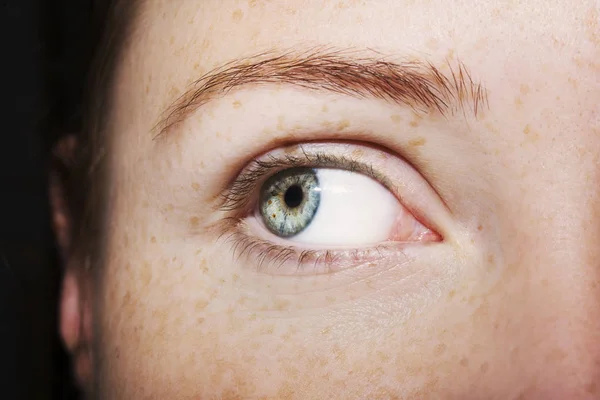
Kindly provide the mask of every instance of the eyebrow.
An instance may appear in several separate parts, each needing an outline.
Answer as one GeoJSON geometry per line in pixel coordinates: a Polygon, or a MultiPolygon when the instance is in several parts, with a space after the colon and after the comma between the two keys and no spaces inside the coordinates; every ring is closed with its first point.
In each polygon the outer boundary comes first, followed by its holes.
{"type": "Polygon", "coordinates": [[[243,86],[254,86],[274,84],[285,84],[316,91],[322,91],[355,97],[380,99],[412,108],[417,113],[438,113],[442,115],[452,114],[457,111],[468,112],[477,117],[483,107],[488,107],[487,91],[481,83],[474,81],[463,62],[446,60],[446,73],[426,60],[411,60],[400,62],[388,61],[378,53],[367,56],[361,56],[349,51],[316,51],[301,53],[290,52],[281,54],[270,52],[262,53],[255,56],[233,60],[207,73],[191,84],[189,89],[161,114],[161,118],[155,129],[159,135],[166,133],[208,102],[243,86]]]}

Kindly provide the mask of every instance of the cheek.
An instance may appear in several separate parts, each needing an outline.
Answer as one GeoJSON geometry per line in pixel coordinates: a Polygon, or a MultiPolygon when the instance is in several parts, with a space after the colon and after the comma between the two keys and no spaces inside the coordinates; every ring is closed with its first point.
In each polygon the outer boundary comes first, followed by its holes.
{"type": "MultiPolygon", "coordinates": [[[[175,243],[166,236],[147,228],[147,237],[114,231],[105,270],[98,311],[98,376],[108,398],[256,398],[313,398],[323,396],[330,398],[387,398],[399,394],[424,394],[438,391],[457,369],[465,376],[488,368],[486,362],[490,357],[482,346],[475,353],[465,342],[478,343],[470,323],[457,323],[449,310],[430,308],[427,318],[408,319],[399,317],[406,312],[393,303],[392,292],[355,299],[342,296],[341,291],[326,296],[309,290],[286,301],[266,290],[269,285],[249,284],[242,272],[245,266],[220,260],[212,254],[214,243],[175,243]],[[312,303],[312,308],[300,309],[297,304],[312,303]],[[457,331],[464,339],[456,340],[457,331]]],[[[454,386],[458,390],[462,385],[458,376],[453,376],[454,386]]],[[[453,295],[456,301],[464,295],[458,292],[453,295]]]]}

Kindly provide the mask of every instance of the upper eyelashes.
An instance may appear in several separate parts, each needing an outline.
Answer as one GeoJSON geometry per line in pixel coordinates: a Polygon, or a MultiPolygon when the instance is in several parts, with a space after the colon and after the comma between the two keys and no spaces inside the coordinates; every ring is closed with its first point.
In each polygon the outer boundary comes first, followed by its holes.
{"type": "Polygon", "coordinates": [[[221,209],[229,211],[238,209],[247,205],[257,184],[268,175],[282,170],[287,168],[308,167],[338,168],[353,171],[359,172],[383,182],[387,184],[387,179],[376,171],[369,163],[359,161],[346,155],[336,154],[328,154],[324,152],[309,152],[305,151],[303,146],[299,146],[299,154],[269,154],[265,158],[252,160],[248,167],[244,169],[223,194],[221,209]]]}

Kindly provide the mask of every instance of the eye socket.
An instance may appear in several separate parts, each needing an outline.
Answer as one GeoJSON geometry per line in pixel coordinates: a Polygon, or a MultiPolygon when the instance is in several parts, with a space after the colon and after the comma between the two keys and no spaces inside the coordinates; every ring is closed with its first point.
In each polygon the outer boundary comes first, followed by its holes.
{"type": "Polygon", "coordinates": [[[422,223],[432,224],[441,211],[436,194],[418,172],[399,156],[369,145],[340,142],[310,142],[276,149],[251,161],[242,169],[224,192],[220,208],[225,213],[220,237],[229,242],[234,258],[243,257],[258,270],[275,275],[294,275],[330,273],[366,263],[374,264],[389,257],[404,257],[408,245],[441,242],[443,237],[422,223]]]}

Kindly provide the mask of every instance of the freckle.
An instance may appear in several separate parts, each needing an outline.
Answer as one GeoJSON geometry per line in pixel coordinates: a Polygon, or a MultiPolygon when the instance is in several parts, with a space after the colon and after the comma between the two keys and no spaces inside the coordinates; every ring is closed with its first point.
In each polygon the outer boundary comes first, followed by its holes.
{"type": "Polygon", "coordinates": [[[253,321],[257,319],[257,315],[254,313],[249,317],[249,321],[253,321]]]}
{"type": "Polygon", "coordinates": [[[258,2],[258,0],[249,0],[248,4],[250,8],[252,8],[256,6],[258,2]]]}
{"type": "Polygon", "coordinates": [[[197,318],[197,322],[200,324],[204,323],[205,319],[206,318],[197,318]]]}
{"type": "Polygon", "coordinates": [[[152,236],[150,241],[152,242],[150,243],[156,243],[156,237],[154,236],[152,236]]]}
{"type": "Polygon", "coordinates": [[[489,122],[485,124],[485,126],[490,132],[498,134],[497,133],[499,132],[497,128],[496,128],[489,122]]]}
{"type": "Polygon", "coordinates": [[[568,78],[568,82],[570,83],[573,88],[578,88],[578,83],[575,79],[571,78],[568,78]]]}
{"type": "Polygon", "coordinates": [[[198,300],[195,305],[195,310],[198,312],[203,310],[208,306],[209,302],[203,299],[202,300],[198,300]]]}
{"type": "Polygon", "coordinates": [[[416,127],[418,126],[418,122],[416,121],[412,121],[408,124],[412,127],[416,127]]]}
{"type": "Polygon", "coordinates": [[[448,298],[451,299],[455,296],[456,292],[455,290],[451,290],[448,295],[448,298]]]}
{"type": "Polygon", "coordinates": [[[436,346],[434,352],[435,355],[438,356],[444,353],[446,349],[446,345],[442,343],[436,346]]]}
{"type": "Polygon", "coordinates": [[[322,112],[328,112],[328,108],[327,105],[323,105],[321,109],[322,112]]]}
{"type": "Polygon", "coordinates": [[[173,204],[167,204],[167,211],[173,211],[174,207],[173,204]]]}
{"type": "Polygon", "coordinates": [[[170,44],[173,45],[175,41],[175,40],[174,36],[171,36],[170,39],[170,44]]]}
{"type": "Polygon", "coordinates": [[[233,274],[232,276],[232,280],[233,282],[237,282],[238,281],[240,277],[239,274],[233,274]]]}
{"type": "Polygon", "coordinates": [[[595,382],[592,382],[586,386],[586,390],[588,393],[595,394],[597,391],[597,386],[595,382]]]}
{"type": "Polygon", "coordinates": [[[274,330],[274,325],[268,325],[263,327],[262,327],[260,331],[263,334],[273,334],[274,330]]]}
{"type": "Polygon", "coordinates": [[[530,133],[531,129],[529,124],[528,124],[524,127],[523,132],[523,133],[527,135],[528,134],[530,133]]]}
{"type": "Polygon", "coordinates": [[[394,114],[395,115],[391,115],[390,118],[394,123],[400,123],[402,121],[402,117],[400,115],[394,114]]]}
{"type": "Polygon", "coordinates": [[[203,272],[204,273],[208,273],[209,270],[206,264],[207,264],[205,259],[202,259],[200,263],[200,268],[203,272]]]}
{"type": "Polygon", "coordinates": [[[381,351],[377,351],[377,354],[381,362],[386,362],[390,360],[390,356],[387,354],[381,351]]]}
{"type": "Polygon", "coordinates": [[[197,228],[199,224],[199,218],[197,217],[191,217],[189,221],[191,227],[193,228],[197,228]]]}
{"type": "Polygon", "coordinates": [[[130,302],[131,298],[131,293],[128,291],[127,291],[123,298],[123,305],[127,305],[130,302]]]}
{"type": "Polygon", "coordinates": [[[469,363],[468,359],[466,358],[462,358],[460,361],[460,365],[464,367],[467,367],[469,363]]]}
{"type": "Polygon", "coordinates": [[[147,286],[151,281],[152,279],[152,271],[151,271],[149,263],[145,262],[143,267],[140,272],[140,277],[143,284],[147,286]]]}
{"type": "Polygon", "coordinates": [[[241,102],[237,100],[233,102],[233,107],[236,109],[240,108],[242,104],[241,103],[241,102]]]}
{"type": "Polygon", "coordinates": [[[334,358],[337,360],[341,361],[345,361],[346,359],[346,354],[337,344],[333,349],[334,358]]]}
{"type": "Polygon", "coordinates": [[[431,38],[426,41],[426,46],[431,49],[434,50],[436,50],[438,47],[438,41],[436,40],[437,39],[431,38]]]}
{"type": "Polygon", "coordinates": [[[331,296],[326,296],[326,301],[331,304],[335,302],[336,300],[336,298],[331,296]]]}
{"type": "Polygon", "coordinates": [[[361,149],[356,149],[352,151],[352,156],[356,158],[362,157],[364,153],[361,149]]]}
{"type": "Polygon", "coordinates": [[[488,263],[493,264],[494,264],[495,260],[495,258],[493,254],[489,254],[487,258],[488,263]]]}
{"type": "Polygon", "coordinates": [[[526,84],[521,84],[520,87],[520,92],[522,95],[526,95],[530,90],[529,86],[526,84]]]}
{"type": "Polygon", "coordinates": [[[326,335],[330,333],[331,331],[331,326],[329,326],[321,330],[321,334],[326,335]]]}
{"type": "Polygon", "coordinates": [[[344,120],[337,124],[337,130],[340,131],[345,129],[349,127],[350,125],[350,123],[346,120],[344,120]]]}
{"type": "Polygon", "coordinates": [[[480,367],[480,369],[481,373],[485,373],[487,372],[489,368],[489,364],[488,362],[484,362],[480,367]]]}
{"type": "Polygon", "coordinates": [[[416,147],[424,145],[426,143],[426,139],[421,137],[415,139],[409,140],[408,144],[411,146],[416,147]]]}
{"type": "Polygon", "coordinates": [[[275,309],[279,311],[284,311],[288,309],[291,303],[289,300],[285,300],[279,299],[275,301],[275,309]]]}
{"type": "Polygon", "coordinates": [[[516,97],[514,101],[514,104],[518,107],[516,108],[520,108],[523,104],[523,103],[520,97],[516,97]]]}
{"type": "Polygon", "coordinates": [[[238,22],[242,19],[243,15],[243,13],[239,8],[232,13],[232,19],[234,22],[238,22]]]}
{"type": "Polygon", "coordinates": [[[199,191],[200,187],[200,185],[199,184],[194,182],[191,186],[194,191],[199,191]]]}
{"type": "Polygon", "coordinates": [[[271,205],[272,204],[272,200],[268,200],[268,205],[271,205]]]}
{"type": "Polygon", "coordinates": [[[477,229],[478,231],[482,231],[483,230],[483,226],[482,225],[478,225],[477,229]]]}
{"type": "Polygon", "coordinates": [[[321,127],[322,126],[326,128],[331,128],[332,124],[333,126],[332,122],[328,121],[325,121],[321,123],[321,127]]]}

